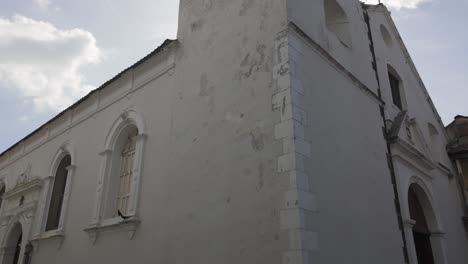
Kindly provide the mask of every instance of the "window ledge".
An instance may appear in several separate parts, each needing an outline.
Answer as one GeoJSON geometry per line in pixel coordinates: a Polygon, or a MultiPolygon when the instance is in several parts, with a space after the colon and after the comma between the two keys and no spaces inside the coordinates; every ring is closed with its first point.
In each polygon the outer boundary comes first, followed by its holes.
{"type": "Polygon", "coordinates": [[[53,230],[44,232],[41,236],[40,239],[44,239],[53,238],[62,237],[62,239],[65,235],[63,230],[59,230],[53,230]]]}
{"type": "Polygon", "coordinates": [[[51,231],[43,232],[41,235],[33,237],[34,238],[30,241],[32,242],[35,249],[36,250],[38,250],[40,241],[49,240],[53,240],[57,241],[58,245],[58,249],[60,249],[61,245],[62,245],[65,238],[65,234],[63,230],[53,230],[51,231]]]}
{"type": "Polygon", "coordinates": [[[83,230],[88,233],[94,245],[99,235],[99,234],[107,232],[128,232],[129,239],[133,239],[136,231],[141,222],[137,217],[131,217],[125,220],[119,217],[107,219],[95,224],[90,225],[83,230]]]}

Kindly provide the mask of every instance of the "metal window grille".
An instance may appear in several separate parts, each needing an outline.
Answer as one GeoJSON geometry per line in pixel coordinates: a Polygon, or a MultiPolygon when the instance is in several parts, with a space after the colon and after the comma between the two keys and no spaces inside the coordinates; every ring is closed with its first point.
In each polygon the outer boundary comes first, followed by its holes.
{"type": "Polygon", "coordinates": [[[126,145],[125,145],[121,154],[121,165],[119,181],[119,186],[116,201],[116,208],[115,213],[116,215],[119,209],[122,214],[127,214],[129,201],[131,194],[130,190],[132,180],[134,164],[135,153],[136,147],[136,136],[132,136],[128,138],[126,145]]]}

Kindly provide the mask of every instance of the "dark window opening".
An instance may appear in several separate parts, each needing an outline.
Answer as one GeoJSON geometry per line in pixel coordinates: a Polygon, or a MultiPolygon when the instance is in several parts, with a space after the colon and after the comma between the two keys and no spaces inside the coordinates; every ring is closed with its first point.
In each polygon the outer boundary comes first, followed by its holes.
{"type": "Polygon", "coordinates": [[[18,264],[19,262],[19,258],[21,250],[22,238],[22,234],[20,234],[20,235],[17,242],[16,246],[13,260],[13,264],[18,264]]]}
{"type": "Polygon", "coordinates": [[[71,157],[68,155],[63,158],[58,167],[56,172],[54,184],[50,202],[47,221],[45,231],[49,231],[58,229],[60,221],[64,196],[65,188],[67,180],[67,176],[68,172],[67,168],[71,165],[71,157]]]}
{"type": "Polygon", "coordinates": [[[402,101],[400,86],[400,80],[395,76],[391,73],[389,71],[389,79],[392,95],[393,100],[393,104],[399,108],[401,110],[403,110],[403,106],[402,101]]]}
{"type": "Polygon", "coordinates": [[[0,191],[0,208],[2,208],[3,204],[2,206],[3,201],[3,197],[5,193],[5,186],[4,184],[0,191]]]}

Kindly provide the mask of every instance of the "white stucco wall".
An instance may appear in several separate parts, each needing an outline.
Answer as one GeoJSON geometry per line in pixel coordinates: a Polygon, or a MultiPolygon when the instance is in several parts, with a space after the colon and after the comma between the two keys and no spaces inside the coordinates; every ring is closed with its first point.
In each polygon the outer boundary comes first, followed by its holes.
{"type": "Polygon", "coordinates": [[[375,75],[372,69],[372,58],[362,10],[355,1],[339,1],[349,15],[353,39],[352,48],[345,47],[324,25],[322,1],[294,1],[291,19],[294,24],[290,37],[291,61],[295,66],[292,75],[299,80],[304,89],[304,94],[299,103],[307,114],[307,125],[305,129],[305,137],[311,146],[311,156],[305,164],[305,169],[309,174],[310,187],[317,196],[318,204],[318,212],[310,217],[319,238],[318,248],[311,253],[312,263],[404,263],[402,238],[398,226],[390,173],[386,157],[387,149],[383,131],[384,123],[380,110],[382,103],[376,95],[378,87],[375,75]],[[306,10],[314,10],[315,14],[314,18],[305,20],[306,10]]]}
{"type": "Polygon", "coordinates": [[[153,263],[282,263],[282,251],[289,238],[281,234],[279,219],[289,178],[277,173],[277,160],[283,146],[275,139],[274,127],[281,117],[277,111],[272,111],[272,95],[278,86],[271,70],[275,65],[276,40],[286,21],[286,4],[281,1],[259,1],[182,1],[179,40],[164,51],[130,71],[99,92],[97,96],[82,103],[79,108],[91,114],[80,122],[81,110],[72,110],[59,120],[47,126],[50,135],[39,140],[42,145],[34,150],[25,152],[18,160],[11,158],[2,163],[1,175],[12,181],[20,174],[17,167],[24,162],[30,162],[32,174],[42,179],[48,176],[53,156],[64,142],[74,145],[74,175],[63,241],[53,238],[35,241],[34,263],[153,263]],[[105,151],[105,140],[112,125],[128,109],[140,115],[146,126],[146,141],[137,216],[141,222],[133,238],[129,239],[129,232],[120,230],[102,232],[91,238],[84,230],[91,223],[96,202],[96,192],[102,159],[99,154],[105,151]],[[56,126],[64,129],[59,136],[52,136],[60,130],[56,126]]]}
{"type": "Polygon", "coordinates": [[[437,263],[466,263],[468,241],[461,219],[463,212],[462,202],[452,166],[444,150],[446,140],[443,127],[409,59],[384,8],[368,8],[378,75],[372,66],[373,59],[365,11],[358,1],[337,0],[348,16],[352,45],[346,46],[325,26],[323,0],[306,1],[250,0],[181,0],[178,40],[131,69],[0,157],[0,178],[7,186],[7,194],[0,213],[0,236],[4,239],[17,220],[22,224],[27,240],[34,240],[33,263],[279,263],[404,263],[403,231],[407,242],[411,262],[415,264],[406,222],[408,218],[407,194],[410,183],[418,182],[427,187],[438,223],[435,231],[440,246],[437,250],[437,263]],[[99,221],[99,194],[106,183],[102,181],[104,157],[111,152],[106,142],[113,127],[129,117],[135,119],[140,132],[144,134],[137,205],[132,224],[102,227],[106,221],[99,221]],[[42,232],[47,196],[52,181],[54,161],[62,150],[72,155],[72,174],[62,232],[54,234],[42,232]],[[403,144],[386,141],[384,133],[399,111],[393,105],[387,74],[387,64],[391,64],[402,78],[408,117],[415,139],[410,142],[404,125],[398,136],[403,144]],[[380,33],[380,24],[386,26],[394,43],[390,48],[385,44],[380,33]],[[439,133],[438,137],[431,137],[427,128],[430,122],[439,133]],[[401,206],[402,217],[398,216],[397,203],[401,206]],[[20,196],[25,196],[24,205],[19,205],[20,196]],[[386,156],[393,157],[390,167],[386,156]]]}

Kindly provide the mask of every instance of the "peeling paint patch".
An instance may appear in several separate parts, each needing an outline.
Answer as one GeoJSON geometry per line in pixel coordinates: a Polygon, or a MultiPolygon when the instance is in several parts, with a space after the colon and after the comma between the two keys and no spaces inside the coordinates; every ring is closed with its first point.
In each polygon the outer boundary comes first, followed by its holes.
{"type": "Polygon", "coordinates": [[[258,72],[265,63],[266,61],[266,51],[267,47],[263,44],[258,44],[260,45],[257,45],[255,54],[248,53],[240,63],[241,71],[237,74],[238,76],[237,80],[238,79],[246,79],[250,78],[253,74],[253,73],[258,72]]]}
{"type": "Polygon", "coordinates": [[[258,128],[256,129],[250,133],[251,141],[251,145],[253,149],[257,152],[261,151],[263,150],[265,145],[264,142],[264,136],[260,131],[258,128]]]}

